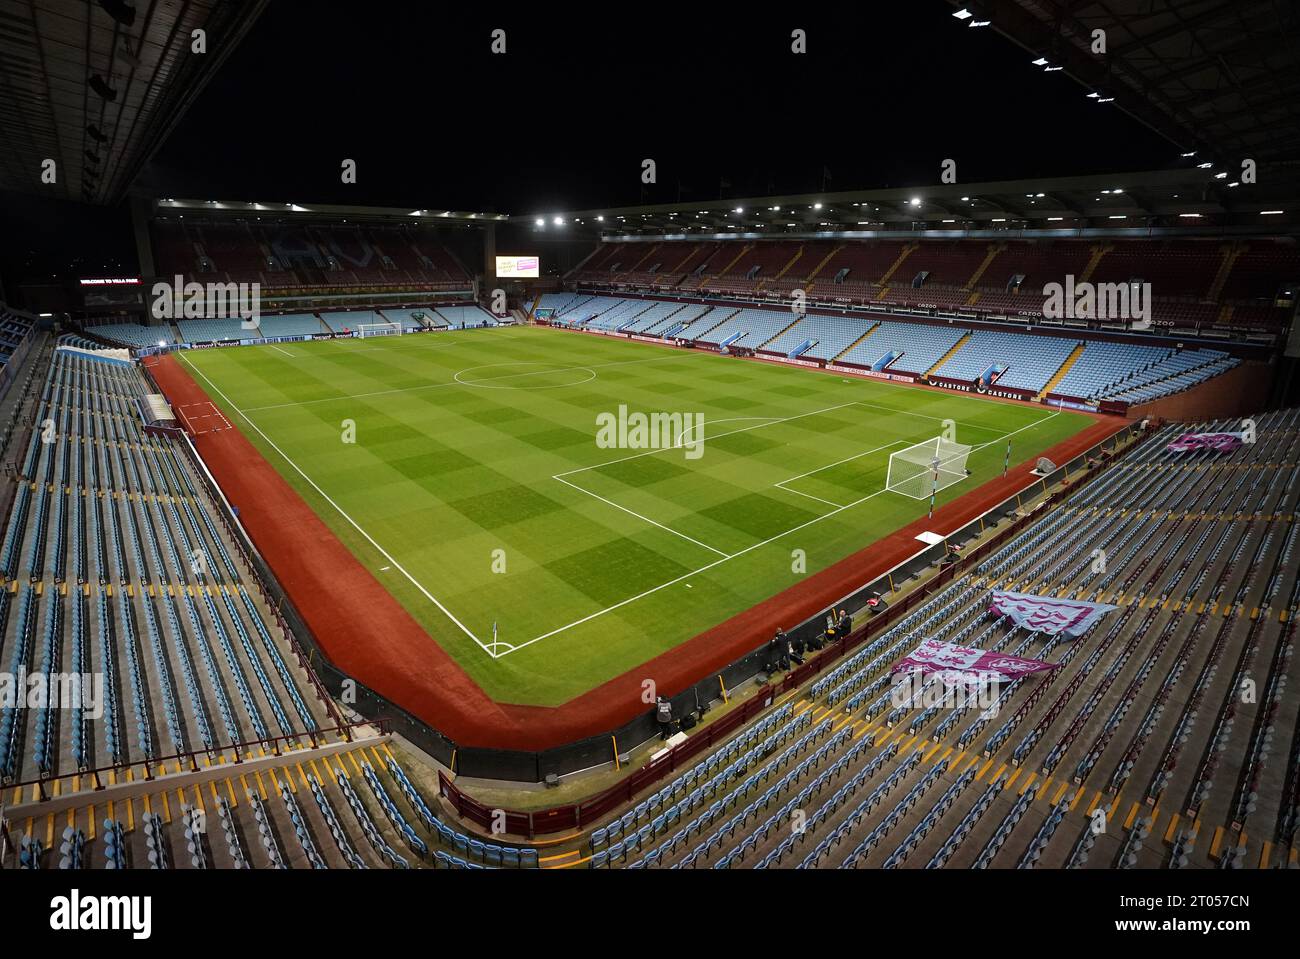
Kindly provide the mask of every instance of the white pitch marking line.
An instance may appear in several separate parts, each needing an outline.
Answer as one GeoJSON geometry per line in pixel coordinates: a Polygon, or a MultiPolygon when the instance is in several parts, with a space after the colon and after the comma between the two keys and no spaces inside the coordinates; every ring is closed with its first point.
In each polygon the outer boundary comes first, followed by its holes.
{"type": "MultiPolygon", "coordinates": [[[[248,408],[240,413],[264,411],[373,397],[428,390],[454,386],[473,386],[474,384],[453,380],[438,383],[406,388],[401,388],[358,394],[346,394],[341,396],[248,408]]],[[[702,354],[683,354],[673,356],[662,356],[632,361],[625,361],[579,367],[565,367],[522,373],[505,374],[501,376],[487,377],[477,382],[483,382],[572,371],[578,369],[587,370],[668,360],[681,359],[702,354]]],[[[517,361],[522,365],[533,365],[533,361],[517,361]]]]}
{"type": "Polygon", "coordinates": [[[774,484],[774,488],[777,488],[789,493],[806,497],[837,508],[842,508],[842,505],[798,490],[786,487],[782,485],[783,481],[774,484]]]}
{"type": "Polygon", "coordinates": [[[499,655],[486,645],[383,548],[377,541],[346,512],[310,477],[242,410],[193,363],[183,351],[180,357],[204,379],[213,390],[237,413],[304,479],[395,568],[403,574],[414,586],[458,627],[487,653],[495,659],[499,655]]]}
{"type": "Polygon", "coordinates": [[[775,485],[780,485],[797,480],[854,460],[895,446],[908,444],[906,440],[900,440],[854,455],[781,481],[775,485]]]}
{"type": "Polygon", "coordinates": [[[287,356],[291,357],[295,357],[298,355],[283,349],[277,345],[273,344],[268,344],[271,348],[276,350],[287,356]]]}
{"type": "MultiPolygon", "coordinates": [[[[840,409],[857,404],[854,401],[834,406],[786,417],[755,417],[767,421],[754,426],[734,429],[712,436],[705,435],[704,440],[714,440],[734,434],[763,428],[772,425],[840,409]]],[[[684,448],[682,435],[675,444],[648,450],[584,467],[577,468],[554,475],[557,479],[566,476],[597,469],[649,455],[653,455],[670,450],[684,448]]]]}
{"type": "MultiPolygon", "coordinates": [[[[843,506],[839,507],[770,538],[740,550],[728,557],[717,560],[703,567],[651,588],[604,609],[595,612],[517,645],[510,653],[595,619],[713,568],[729,560],[744,555],[846,510],[853,508],[890,490],[881,489],[843,506]]],[[[1056,415],[1052,414],[1013,432],[1019,432],[1056,415]]],[[[988,445],[1013,434],[1009,433],[993,439],[988,445]]]]}
{"type": "Polygon", "coordinates": [[[694,544],[725,558],[730,555],[709,545],[636,512],[595,493],[570,482],[559,475],[551,476],[565,485],[595,498],[606,504],[644,521],[667,532],[671,533],[689,541],[694,544]]]}

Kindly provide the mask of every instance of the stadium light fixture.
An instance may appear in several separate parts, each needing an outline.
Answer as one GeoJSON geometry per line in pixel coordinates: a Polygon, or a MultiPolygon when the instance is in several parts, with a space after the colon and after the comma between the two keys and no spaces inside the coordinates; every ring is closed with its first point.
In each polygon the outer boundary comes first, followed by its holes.
{"type": "Polygon", "coordinates": [[[1215,174],[1215,179],[1226,179],[1227,175],[1228,175],[1226,171],[1222,171],[1215,174]]]}
{"type": "Polygon", "coordinates": [[[1036,66],[1047,66],[1049,62],[1046,58],[1040,57],[1030,63],[1036,66]]]}
{"type": "Polygon", "coordinates": [[[963,202],[972,200],[969,196],[964,196],[960,198],[963,202]]]}
{"type": "Polygon", "coordinates": [[[1047,217],[1048,222],[1058,222],[1063,220],[1065,218],[1059,216],[1047,217]]]}
{"type": "Polygon", "coordinates": [[[1097,99],[1101,96],[1097,91],[1092,91],[1086,95],[1088,98],[1097,99]]]}
{"type": "Polygon", "coordinates": [[[1106,103],[1113,102],[1115,98],[1113,97],[1104,97],[1097,100],[1098,103],[1106,103]]]}
{"type": "Polygon", "coordinates": [[[1231,188],[1240,186],[1240,181],[1235,181],[1227,184],[1231,188]]]}
{"type": "Polygon", "coordinates": [[[1202,214],[1196,213],[1183,213],[1178,215],[1181,218],[1200,218],[1202,214]]]}
{"type": "Polygon", "coordinates": [[[952,14],[953,17],[963,21],[971,18],[973,15],[969,9],[963,8],[956,11],[952,14]]]}
{"type": "Polygon", "coordinates": [[[736,207],[733,212],[737,214],[742,214],[744,213],[744,209],[740,207],[736,207]]]}
{"type": "Polygon", "coordinates": [[[1044,72],[1058,72],[1063,70],[1064,68],[1058,65],[1059,66],[1048,66],[1044,68],[1044,72]]]}
{"type": "Polygon", "coordinates": [[[1184,152],[1180,154],[1181,157],[1186,158],[1194,157],[1196,155],[1196,151],[1191,151],[1187,152],[1184,152]]]}
{"type": "Polygon", "coordinates": [[[1279,215],[1284,214],[1284,210],[1276,209],[1278,210],[1265,210],[1259,211],[1261,215],[1279,215]]]}
{"type": "Polygon", "coordinates": [[[1112,220],[1119,219],[1126,219],[1126,215],[1120,214],[1118,215],[1111,215],[1107,218],[1112,220]]]}
{"type": "Polygon", "coordinates": [[[910,202],[912,206],[916,207],[921,205],[921,199],[917,197],[913,197],[910,202]]]}
{"type": "Polygon", "coordinates": [[[562,217],[556,216],[553,219],[553,224],[559,226],[564,225],[564,221],[562,217]]]}
{"type": "Polygon", "coordinates": [[[1197,169],[1208,169],[1214,166],[1212,162],[1207,161],[1197,164],[1197,169]]]}
{"type": "Polygon", "coordinates": [[[545,227],[545,219],[540,217],[535,220],[535,225],[538,227],[545,227]]]}
{"type": "Polygon", "coordinates": [[[598,215],[596,218],[597,222],[603,222],[604,218],[603,219],[603,215],[598,215]]]}

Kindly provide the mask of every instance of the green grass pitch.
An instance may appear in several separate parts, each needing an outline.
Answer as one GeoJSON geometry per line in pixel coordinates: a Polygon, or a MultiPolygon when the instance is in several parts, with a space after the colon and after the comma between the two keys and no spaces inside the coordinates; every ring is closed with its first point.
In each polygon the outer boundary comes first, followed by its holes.
{"type": "Polygon", "coordinates": [[[938,495],[943,504],[1001,473],[1008,433],[1021,462],[1088,426],[1084,416],[911,387],[633,342],[519,327],[193,351],[180,358],[215,401],[364,564],[492,697],[508,702],[556,706],[760,602],[925,514],[929,503],[884,490],[889,452],[941,434],[944,419],[954,420],[957,441],[972,446],[971,477],[938,495]],[[621,404],[631,412],[696,413],[704,418],[702,453],[692,460],[684,447],[657,451],[600,448],[597,415],[616,412],[621,404]],[[796,572],[796,549],[806,555],[806,572],[796,572]]]}

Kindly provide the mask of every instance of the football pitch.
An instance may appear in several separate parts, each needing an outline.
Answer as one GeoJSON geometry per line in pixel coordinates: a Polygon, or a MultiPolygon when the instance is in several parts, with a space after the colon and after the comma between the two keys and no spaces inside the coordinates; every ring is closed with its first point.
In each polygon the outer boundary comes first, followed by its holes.
{"type": "Polygon", "coordinates": [[[884,489],[890,453],[942,434],[949,419],[957,442],[971,446],[970,477],[939,493],[940,505],[1001,474],[1009,436],[1015,463],[1029,459],[1092,423],[1084,415],[770,364],[737,361],[717,354],[526,327],[183,351],[178,359],[223,411],[373,574],[488,694],[501,702],[556,706],[715,626],[926,514],[928,502],[884,489]],[[650,424],[660,429],[636,430],[637,414],[659,414],[650,424]]]}

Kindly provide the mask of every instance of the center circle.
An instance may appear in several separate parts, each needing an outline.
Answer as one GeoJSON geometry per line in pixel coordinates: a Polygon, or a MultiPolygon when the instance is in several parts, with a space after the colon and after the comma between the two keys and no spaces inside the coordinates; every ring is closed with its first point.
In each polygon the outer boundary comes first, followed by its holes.
{"type": "Polygon", "coordinates": [[[467,386],[489,389],[520,390],[537,390],[577,386],[596,379],[595,371],[587,367],[576,367],[536,362],[518,361],[483,365],[460,370],[454,376],[455,382],[467,386]],[[480,370],[496,371],[476,378],[471,375],[480,370]],[[551,382],[549,377],[558,375],[563,376],[564,382],[551,382]],[[517,372],[508,372],[502,368],[516,368],[517,372]]]}

